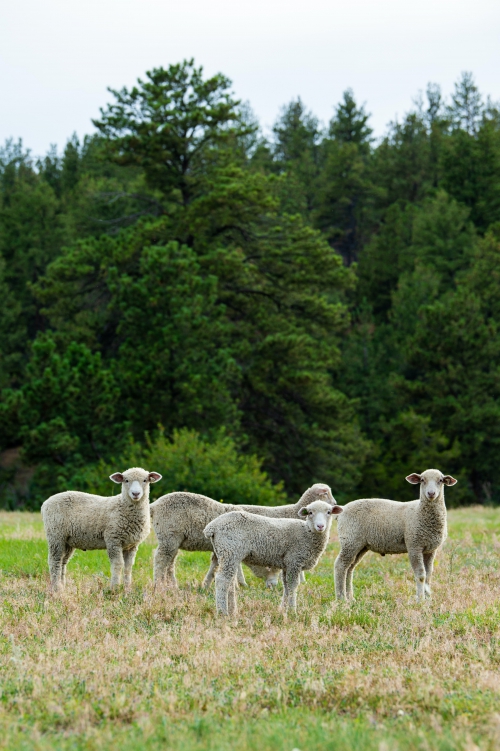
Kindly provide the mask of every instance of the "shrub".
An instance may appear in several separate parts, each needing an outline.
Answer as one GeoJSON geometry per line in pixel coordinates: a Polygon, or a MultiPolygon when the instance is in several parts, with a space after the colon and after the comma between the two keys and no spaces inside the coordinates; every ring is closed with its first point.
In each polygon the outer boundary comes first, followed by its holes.
{"type": "Polygon", "coordinates": [[[148,438],[144,445],[133,442],[120,458],[111,462],[100,462],[74,477],[73,487],[108,496],[113,490],[108,476],[115,471],[122,471],[131,466],[142,466],[147,469],[157,471],[163,475],[163,479],[157,487],[157,494],[163,494],[179,490],[185,490],[206,495],[220,501],[238,504],[279,505],[287,500],[281,483],[274,485],[261,468],[262,461],[255,456],[238,453],[234,440],[221,429],[212,440],[186,428],[174,432],[172,439],[168,439],[161,430],[154,439],[148,438]]]}

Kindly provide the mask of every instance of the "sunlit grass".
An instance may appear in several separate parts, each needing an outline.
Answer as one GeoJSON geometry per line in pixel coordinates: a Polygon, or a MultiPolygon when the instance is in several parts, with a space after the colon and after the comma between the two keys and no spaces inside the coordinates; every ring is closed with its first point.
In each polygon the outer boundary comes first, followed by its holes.
{"type": "Polygon", "coordinates": [[[280,591],[270,591],[246,569],[248,589],[239,591],[239,617],[233,621],[215,617],[213,590],[205,594],[199,587],[210,560],[207,553],[181,553],[177,564],[180,590],[155,591],[152,584],[153,537],[141,546],[135,566],[133,591],[109,592],[109,564],[105,551],[77,552],[68,567],[67,592],[55,598],[49,593],[44,531],[38,514],[0,513],[0,594],[1,600],[0,671],[0,749],[172,749],[249,750],[374,749],[378,751],[421,749],[498,749],[500,745],[500,510],[469,508],[450,512],[450,537],[438,558],[431,602],[416,604],[412,574],[406,557],[366,555],[355,574],[355,604],[337,604],[333,597],[333,563],[338,548],[335,536],[319,565],[299,590],[298,613],[286,616],[279,609],[280,591]]]}

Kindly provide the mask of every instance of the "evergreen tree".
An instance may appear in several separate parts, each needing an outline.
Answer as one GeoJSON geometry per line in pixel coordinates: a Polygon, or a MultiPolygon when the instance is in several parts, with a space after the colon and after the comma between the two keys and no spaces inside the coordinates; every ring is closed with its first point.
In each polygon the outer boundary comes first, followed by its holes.
{"type": "Polygon", "coordinates": [[[120,165],[137,165],[143,170],[149,187],[160,192],[173,205],[187,206],[198,193],[207,163],[226,145],[248,134],[249,128],[243,123],[238,101],[233,98],[229,90],[230,80],[219,74],[204,81],[202,70],[191,60],[166,68],[156,68],[146,74],[147,78],[129,91],[125,88],[119,91],[110,90],[116,101],[101,111],[101,118],[93,123],[106,138],[109,151],[113,159],[120,165]]]}
{"type": "Polygon", "coordinates": [[[484,106],[480,92],[474,81],[472,73],[468,72],[464,72],[459,80],[455,85],[451,103],[447,109],[448,115],[454,128],[463,130],[470,135],[476,135],[481,119],[482,114],[484,110],[484,106]]]}
{"type": "Polygon", "coordinates": [[[319,148],[320,134],[318,119],[308,111],[299,97],[282,108],[281,114],[273,126],[274,141],[272,145],[273,164],[274,170],[283,175],[280,195],[282,208],[289,213],[299,212],[304,218],[308,218],[315,205],[316,182],[319,169],[319,148]]]}
{"type": "Polygon", "coordinates": [[[365,235],[373,221],[373,206],[376,189],[371,180],[370,169],[370,144],[372,131],[367,124],[369,117],[364,111],[364,107],[358,108],[351,91],[347,90],[341,103],[337,106],[335,116],[330,122],[329,137],[322,142],[322,169],[317,181],[317,197],[314,218],[315,224],[328,238],[333,247],[339,252],[347,266],[357,260],[366,239],[365,235]]]}
{"type": "Polygon", "coordinates": [[[56,487],[60,488],[70,479],[76,468],[110,455],[125,446],[127,415],[119,406],[119,390],[109,370],[104,368],[99,354],[92,354],[85,345],[73,343],[60,355],[51,335],[39,335],[33,345],[32,356],[26,370],[25,382],[20,389],[4,389],[0,411],[4,429],[2,445],[22,445],[22,456],[26,465],[36,467],[33,496],[30,500],[31,505],[39,503],[56,487]]]}
{"type": "MultiPolygon", "coordinates": [[[[227,77],[205,77],[192,61],[150,71],[134,88],[112,92],[113,100],[96,123],[98,133],[81,141],[74,135],[60,154],[55,147],[36,162],[20,143],[8,142],[0,152],[0,409],[2,420],[0,447],[22,457],[24,478],[35,472],[30,492],[34,504],[58,483],[86,482],[114,455],[144,443],[144,431],[156,431],[161,423],[166,436],[154,440],[181,463],[214,440],[214,460],[231,442],[231,451],[257,456],[274,481],[285,481],[286,491],[295,495],[315,480],[329,482],[341,498],[375,493],[400,494],[403,475],[432,464],[461,475],[455,501],[500,500],[495,468],[500,433],[498,409],[499,357],[500,109],[489,100],[483,100],[471,74],[462,74],[448,103],[436,84],[429,84],[424,98],[374,144],[367,113],[347,89],[326,131],[298,99],[282,109],[270,140],[263,139],[251,110],[233,97],[227,77]]],[[[25,490],[15,467],[1,470],[2,502],[15,502],[25,490]]]]}
{"type": "Polygon", "coordinates": [[[354,143],[361,147],[366,151],[368,150],[373,130],[369,127],[368,122],[370,115],[365,112],[364,106],[358,107],[351,89],[347,89],[343,95],[343,101],[337,105],[334,118],[330,122],[329,133],[330,137],[341,143],[354,143]]]}

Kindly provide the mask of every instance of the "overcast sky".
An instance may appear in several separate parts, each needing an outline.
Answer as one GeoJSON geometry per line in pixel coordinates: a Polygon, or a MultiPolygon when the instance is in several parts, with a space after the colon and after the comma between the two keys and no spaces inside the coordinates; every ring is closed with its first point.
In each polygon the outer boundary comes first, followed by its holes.
{"type": "Polygon", "coordinates": [[[359,103],[366,102],[377,135],[382,134],[387,123],[410,108],[415,97],[429,81],[439,83],[448,95],[462,70],[472,71],[482,92],[500,101],[500,2],[493,0],[292,0],[10,0],[5,0],[0,15],[0,144],[8,137],[19,138],[37,155],[44,153],[52,142],[61,148],[75,130],[80,136],[93,131],[91,120],[110,99],[106,87],[129,86],[148,69],[194,57],[208,75],[221,71],[233,80],[233,90],[240,99],[249,101],[264,128],[271,126],[281,106],[297,96],[324,122],[328,121],[344,90],[351,86],[359,103]]]}

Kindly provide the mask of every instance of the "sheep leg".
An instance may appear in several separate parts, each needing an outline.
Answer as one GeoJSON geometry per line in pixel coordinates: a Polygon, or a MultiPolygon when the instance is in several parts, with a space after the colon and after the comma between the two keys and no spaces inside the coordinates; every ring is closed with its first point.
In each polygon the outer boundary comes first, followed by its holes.
{"type": "Polygon", "coordinates": [[[58,542],[53,542],[49,541],[48,563],[52,590],[55,592],[60,591],[64,585],[62,576],[63,570],[63,562],[66,551],[66,547],[64,543],[58,542]]]}
{"type": "Polygon", "coordinates": [[[238,563],[233,561],[224,561],[223,566],[219,560],[219,567],[215,576],[216,598],[216,611],[224,615],[230,615],[230,608],[234,614],[236,606],[236,598],[235,589],[237,569],[238,563]]]}
{"type": "Polygon", "coordinates": [[[232,583],[229,587],[228,592],[228,610],[230,615],[235,616],[237,615],[237,597],[236,592],[238,585],[237,579],[238,575],[237,571],[233,578],[232,583]]]}
{"type": "Polygon", "coordinates": [[[437,551],[436,550],[429,553],[424,553],[423,556],[424,567],[425,567],[426,580],[424,588],[424,595],[430,598],[431,594],[431,589],[430,584],[433,572],[433,568],[435,556],[437,551]]]}
{"type": "MultiPolygon", "coordinates": [[[[202,584],[202,588],[207,589],[209,588],[214,578],[218,566],[218,562],[216,554],[212,553],[210,565],[209,569],[204,579],[202,584]]],[[[241,564],[240,564],[238,568],[237,575],[237,581],[238,585],[247,587],[246,581],[241,564]]]]}
{"type": "Polygon", "coordinates": [[[123,551],[124,563],[124,583],[126,587],[130,587],[132,583],[132,569],[138,549],[138,546],[135,546],[127,550],[123,551]]]}
{"type": "Polygon", "coordinates": [[[352,580],[353,576],[354,568],[368,551],[368,549],[362,549],[357,555],[354,562],[350,566],[347,571],[346,578],[346,594],[348,599],[354,600],[354,596],[352,580]]]}
{"type": "Polygon", "coordinates": [[[178,587],[175,575],[175,561],[182,539],[176,538],[170,538],[167,544],[164,540],[160,541],[154,555],[154,584],[166,581],[173,587],[178,587]]]}
{"type": "Polygon", "coordinates": [[[303,570],[301,570],[299,577],[299,582],[300,584],[305,583],[306,579],[305,580],[305,575],[303,570]]]}
{"type": "Polygon", "coordinates": [[[67,545],[65,553],[62,561],[61,580],[63,587],[65,587],[66,581],[66,567],[75,550],[76,549],[67,545]]]}
{"type": "Polygon", "coordinates": [[[107,543],[107,551],[111,566],[111,582],[110,584],[111,588],[116,588],[120,583],[124,563],[124,559],[122,547],[115,543],[107,543]]]}
{"type": "Polygon", "coordinates": [[[299,582],[301,570],[293,568],[283,569],[283,576],[284,590],[282,604],[283,608],[286,609],[296,610],[296,598],[299,582]]]}
{"type": "Polygon", "coordinates": [[[416,582],[417,591],[416,595],[417,601],[423,600],[425,595],[426,570],[424,564],[423,554],[421,550],[413,550],[409,552],[410,562],[413,570],[416,582]]]}
{"type": "Polygon", "coordinates": [[[281,606],[284,610],[286,607],[286,603],[288,599],[288,583],[286,575],[286,570],[282,569],[283,592],[281,602],[281,606]]]}
{"type": "Polygon", "coordinates": [[[354,566],[357,556],[360,551],[353,551],[346,548],[342,548],[339,553],[334,565],[335,593],[338,600],[347,599],[347,590],[346,586],[347,578],[347,574],[352,565],[354,566]]]}
{"type": "Polygon", "coordinates": [[[210,566],[208,571],[202,583],[202,588],[207,589],[209,588],[213,580],[218,567],[218,560],[216,554],[212,553],[210,562],[210,566]]]}
{"type": "Polygon", "coordinates": [[[241,564],[238,566],[237,573],[237,584],[240,586],[246,587],[247,583],[244,574],[241,564]]]}

